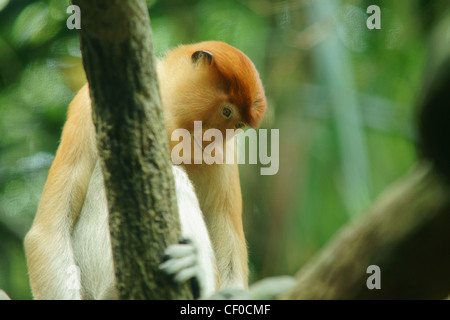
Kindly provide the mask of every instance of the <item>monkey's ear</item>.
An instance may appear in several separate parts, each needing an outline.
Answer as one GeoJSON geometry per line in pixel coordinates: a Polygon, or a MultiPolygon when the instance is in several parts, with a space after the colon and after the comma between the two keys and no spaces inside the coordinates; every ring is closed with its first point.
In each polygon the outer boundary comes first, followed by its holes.
{"type": "Polygon", "coordinates": [[[204,50],[200,50],[195,52],[194,52],[191,57],[192,63],[197,64],[198,64],[201,62],[205,62],[209,65],[211,65],[212,62],[214,57],[212,53],[208,51],[204,50]]]}

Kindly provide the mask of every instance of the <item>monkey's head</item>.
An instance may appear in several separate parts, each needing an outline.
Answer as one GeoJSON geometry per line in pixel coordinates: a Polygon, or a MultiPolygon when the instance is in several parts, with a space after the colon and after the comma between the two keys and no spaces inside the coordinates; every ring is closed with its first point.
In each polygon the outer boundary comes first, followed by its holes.
{"type": "Polygon", "coordinates": [[[251,60],[239,50],[223,42],[215,41],[209,41],[190,45],[181,46],[171,51],[159,62],[158,69],[162,100],[165,112],[165,118],[169,133],[175,129],[180,128],[186,129],[193,133],[194,127],[194,121],[202,121],[202,130],[205,131],[212,128],[220,130],[225,138],[227,129],[242,129],[247,126],[258,128],[267,106],[264,90],[259,74],[251,60]]]}

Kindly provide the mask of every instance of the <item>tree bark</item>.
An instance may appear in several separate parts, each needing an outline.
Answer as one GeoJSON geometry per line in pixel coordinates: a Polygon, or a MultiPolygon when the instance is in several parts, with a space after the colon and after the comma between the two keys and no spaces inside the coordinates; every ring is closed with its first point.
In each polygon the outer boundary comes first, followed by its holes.
{"type": "Polygon", "coordinates": [[[81,29],[79,33],[84,66],[89,84],[93,110],[93,118],[97,132],[97,142],[104,178],[110,216],[110,229],[115,270],[120,299],[182,299],[193,298],[188,285],[177,285],[166,276],[157,272],[164,249],[178,241],[180,230],[167,136],[162,114],[148,11],[145,0],[128,1],[116,0],[72,0],[73,4],[81,8],[81,29]]]}

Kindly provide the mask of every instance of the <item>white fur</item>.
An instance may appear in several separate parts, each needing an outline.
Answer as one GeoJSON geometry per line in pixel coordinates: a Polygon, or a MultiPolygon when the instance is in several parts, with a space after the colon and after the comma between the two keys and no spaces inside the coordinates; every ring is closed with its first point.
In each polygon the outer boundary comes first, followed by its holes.
{"type": "MultiPolygon", "coordinates": [[[[72,235],[73,251],[76,263],[80,270],[81,294],[83,298],[92,299],[113,299],[117,298],[110,240],[107,205],[102,174],[99,162],[97,161],[88,189],[83,208],[72,235]]],[[[193,186],[184,170],[180,167],[173,166],[181,227],[183,237],[190,239],[197,251],[186,260],[198,259],[196,264],[188,263],[180,269],[187,269],[180,276],[182,280],[186,280],[185,275],[199,277],[202,298],[211,295],[215,290],[215,284],[216,280],[214,254],[208,233],[193,186]],[[189,271],[188,267],[194,268],[189,271]]],[[[181,257],[190,255],[181,253],[181,257]]]]}
{"type": "Polygon", "coordinates": [[[178,205],[179,215],[183,237],[190,239],[197,250],[197,259],[198,272],[197,276],[200,283],[202,297],[207,297],[214,293],[216,280],[215,261],[214,253],[206,225],[200,208],[199,203],[192,184],[183,168],[178,166],[173,166],[173,171],[175,179],[175,183],[178,205]]]}
{"type": "Polygon", "coordinates": [[[99,162],[97,160],[88,188],[83,207],[78,220],[76,223],[72,236],[72,243],[76,264],[80,268],[81,284],[82,288],[81,293],[84,299],[107,299],[116,298],[115,285],[115,280],[110,239],[107,203],[102,173],[99,162]]]}

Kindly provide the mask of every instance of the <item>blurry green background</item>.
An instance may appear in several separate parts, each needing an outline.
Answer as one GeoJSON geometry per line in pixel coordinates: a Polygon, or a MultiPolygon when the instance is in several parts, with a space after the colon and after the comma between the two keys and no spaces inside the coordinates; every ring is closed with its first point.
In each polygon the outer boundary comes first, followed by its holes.
{"type": "MultiPolygon", "coordinates": [[[[427,58],[431,54],[433,62],[448,53],[450,38],[450,0],[313,0],[272,1],[268,0],[167,0],[163,1],[148,1],[156,51],[161,56],[167,49],[179,44],[208,40],[223,40],[239,48],[251,58],[260,71],[269,101],[269,109],[262,127],[280,129],[280,169],[275,176],[260,176],[260,165],[242,165],[240,169],[244,203],[244,220],[250,255],[251,282],[263,277],[282,274],[293,274],[325,244],[342,225],[361,214],[380,192],[410,169],[417,160],[415,121],[415,106],[420,95],[427,58]],[[381,30],[368,30],[366,8],[373,3],[381,7],[381,30]]],[[[68,0],[31,1],[27,0],[0,0],[0,286],[14,299],[31,299],[23,247],[23,239],[32,222],[51,162],[57,147],[68,104],[85,81],[76,31],[66,29],[68,0]]]]}

